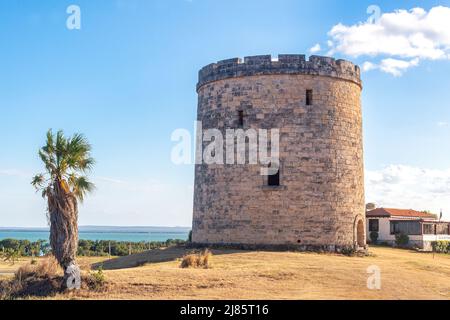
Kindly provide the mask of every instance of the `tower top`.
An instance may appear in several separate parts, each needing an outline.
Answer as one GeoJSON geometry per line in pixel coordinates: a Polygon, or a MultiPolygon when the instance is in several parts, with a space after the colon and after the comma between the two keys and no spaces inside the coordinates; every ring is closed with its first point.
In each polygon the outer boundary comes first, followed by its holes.
{"type": "Polygon", "coordinates": [[[353,82],[362,88],[362,83],[360,77],[360,68],[351,62],[341,59],[337,60],[331,57],[312,55],[307,61],[305,55],[293,54],[280,54],[277,59],[272,59],[271,55],[248,56],[243,59],[235,58],[220,61],[208,65],[202,68],[199,72],[199,81],[197,85],[197,90],[207,83],[225,79],[249,76],[284,74],[292,75],[299,74],[325,76],[342,79],[353,82]]]}

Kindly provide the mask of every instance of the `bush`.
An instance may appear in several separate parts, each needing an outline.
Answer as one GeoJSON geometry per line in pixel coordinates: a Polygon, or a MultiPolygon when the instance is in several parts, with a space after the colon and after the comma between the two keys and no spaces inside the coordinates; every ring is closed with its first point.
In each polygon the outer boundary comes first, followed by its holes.
{"type": "Polygon", "coordinates": [[[433,242],[432,243],[433,251],[439,253],[449,253],[450,251],[450,241],[435,241],[433,242]]]}
{"type": "Polygon", "coordinates": [[[52,256],[48,256],[37,263],[38,262],[32,262],[21,267],[16,271],[15,275],[15,279],[21,281],[28,278],[39,279],[49,279],[54,278],[58,276],[61,276],[63,272],[56,259],[52,256]]]}
{"type": "Polygon", "coordinates": [[[8,262],[12,264],[10,265],[14,265],[19,259],[20,255],[20,251],[16,249],[10,248],[6,249],[3,249],[3,250],[0,256],[5,262],[8,262]]]}
{"type": "Polygon", "coordinates": [[[89,289],[97,291],[105,288],[106,282],[106,278],[102,267],[98,267],[97,271],[91,273],[87,279],[87,282],[89,289]]]}
{"type": "Polygon", "coordinates": [[[343,247],[340,252],[342,254],[348,256],[352,256],[356,255],[357,252],[355,248],[351,247],[343,247]]]}
{"type": "Polygon", "coordinates": [[[63,272],[59,265],[54,257],[50,256],[38,261],[34,263],[29,263],[19,268],[11,280],[0,281],[0,299],[13,299],[33,296],[42,297],[52,296],[61,291],[62,277],[63,272]]]}
{"type": "Polygon", "coordinates": [[[403,233],[399,233],[395,235],[396,240],[395,241],[397,245],[397,246],[402,247],[406,247],[409,243],[409,236],[403,233]]]}
{"type": "Polygon", "coordinates": [[[370,238],[372,243],[376,244],[378,240],[379,235],[378,232],[374,231],[373,230],[370,234],[370,238]]]}
{"type": "MultiPolygon", "coordinates": [[[[19,268],[11,280],[0,281],[0,299],[13,299],[27,297],[46,297],[53,296],[58,293],[64,293],[63,289],[63,271],[53,256],[40,259],[34,264],[29,263],[19,268]]],[[[101,268],[95,272],[83,272],[81,278],[81,289],[84,290],[102,291],[107,289],[107,284],[105,274],[101,268]]]]}
{"type": "Polygon", "coordinates": [[[188,237],[188,241],[187,239],[188,243],[192,243],[192,229],[189,233],[188,237]]]}
{"type": "Polygon", "coordinates": [[[181,268],[202,268],[207,269],[211,267],[211,263],[210,260],[212,256],[212,253],[207,249],[204,250],[204,251],[196,253],[189,254],[184,256],[181,263],[181,268]]]}

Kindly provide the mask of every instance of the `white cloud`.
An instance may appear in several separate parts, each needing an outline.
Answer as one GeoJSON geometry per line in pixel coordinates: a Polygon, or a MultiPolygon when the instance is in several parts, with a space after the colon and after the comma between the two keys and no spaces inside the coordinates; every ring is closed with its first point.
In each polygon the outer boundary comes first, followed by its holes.
{"type": "Polygon", "coordinates": [[[400,60],[396,59],[388,58],[382,60],[380,65],[379,66],[380,69],[385,72],[388,73],[392,74],[394,76],[401,76],[403,72],[407,69],[411,67],[416,66],[419,64],[419,59],[415,58],[409,61],[400,60]]]}
{"type": "Polygon", "coordinates": [[[425,210],[429,210],[434,213],[438,213],[443,208],[444,218],[450,221],[450,169],[444,170],[428,169],[402,165],[390,165],[380,170],[366,170],[366,202],[374,202],[380,207],[402,208],[406,209],[425,210]]]}
{"type": "Polygon", "coordinates": [[[437,125],[440,127],[445,127],[449,126],[449,123],[444,121],[439,121],[441,122],[437,122],[437,125]]]}
{"type": "Polygon", "coordinates": [[[417,58],[413,59],[409,61],[395,59],[391,58],[381,60],[380,64],[376,64],[368,61],[363,63],[362,68],[363,71],[366,72],[377,69],[379,69],[396,77],[401,76],[408,68],[419,65],[419,59],[417,58]]]}
{"type": "Polygon", "coordinates": [[[420,60],[450,59],[450,7],[438,6],[431,8],[428,12],[420,7],[409,10],[397,10],[393,12],[382,14],[376,23],[364,22],[348,26],[341,23],[334,26],[328,34],[332,38],[328,42],[331,48],[329,54],[341,53],[353,57],[368,56],[373,58],[378,57],[385,58],[375,67],[369,67],[365,70],[379,69],[397,76],[410,67],[417,66],[420,60]]]}
{"type": "Polygon", "coordinates": [[[365,62],[364,62],[362,66],[362,70],[365,72],[379,68],[377,67],[379,66],[371,62],[367,61],[365,62]]]}
{"type": "Polygon", "coordinates": [[[321,51],[321,47],[319,43],[318,43],[315,45],[311,48],[310,47],[310,52],[312,53],[316,53],[321,51]]]}

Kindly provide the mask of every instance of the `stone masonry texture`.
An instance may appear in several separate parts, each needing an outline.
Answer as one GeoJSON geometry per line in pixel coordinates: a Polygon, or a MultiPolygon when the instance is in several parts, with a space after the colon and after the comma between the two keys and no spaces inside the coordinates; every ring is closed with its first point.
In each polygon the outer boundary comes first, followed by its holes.
{"type": "Polygon", "coordinates": [[[196,245],[245,245],[259,247],[285,246],[306,250],[317,248],[332,251],[365,246],[365,220],[361,94],[362,86],[359,67],[350,62],[327,57],[311,56],[307,61],[304,55],[280,55],[277,61],[266,55],[220,61],[200,69],[198,86],[198,121],[202,121],[203,130],[217,128],[225,135],[225,130],[238,128],[239,110],[244,114],[244,129],[280,129],[280,187],[267,187],[266,182],[260,172],[261,164],[220,165],[197,164],[195,170],[193,229],[192,241],[196,245]],[[306,90],[313,90],[312,106],[306,103],[306,90]]]}

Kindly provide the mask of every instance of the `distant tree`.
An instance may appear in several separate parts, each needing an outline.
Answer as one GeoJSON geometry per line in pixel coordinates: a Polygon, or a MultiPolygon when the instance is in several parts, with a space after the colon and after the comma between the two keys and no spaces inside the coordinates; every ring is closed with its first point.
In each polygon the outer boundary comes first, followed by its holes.
{"type": "Polygon", "coordinates": [[[94,159],[90,156],[91,146],[82,134],[76,134],[69,138],[64,137],[63,131],[58,131],[56,135],[49,129],[46,139],[46,144],[39,151],[40,158],[44,164],[46,172],[35,176],[32,181],[32,185],[47,199],[47,210],[50,227],[50,243],[53,255],[64,270],[64,279],[63,286],[67,285],[67,279],[80,279],[80,270],[76,262],[76,257],[78,241],[78,203],[83,201],[87,193],[93,191],[94,186],[84,175],[91,170],[94,164],[94,159]]]}
{"type": "Polygon", "coordinates": [[[366,206],[366,211],[368,211],[376,209],[376,204],[374,203],[367,203],[366,206]]]}
{"type": "Polygon", "coordinates": [[[20,251],[12,248],[7,249],[2,251],[1,257],[5,262],[9,262],[13,265],[17,262],[20,256],[20,251]]]}
{"type": "Polygon", "coordinates": [[[438,219],[439,218],[437,214],[433,214],[431,211],[427,210],[423,210],[422,212],[428,214],[430,214],[434,219],[438,219]]]}

